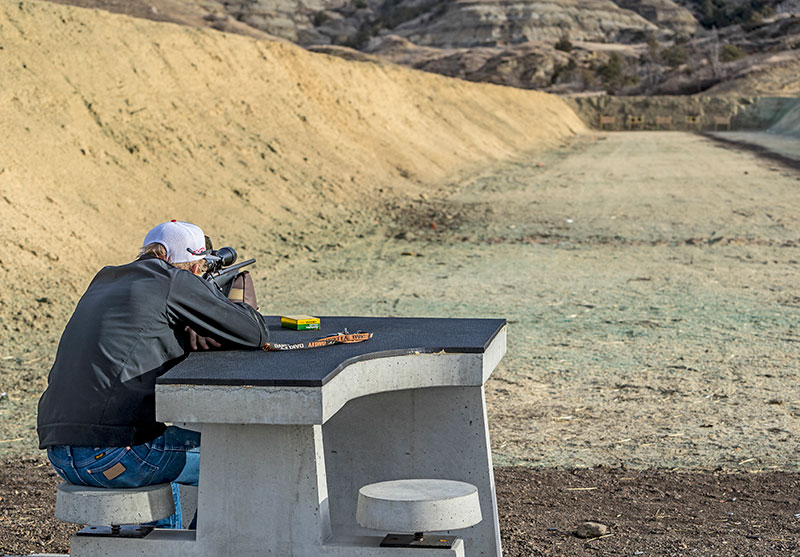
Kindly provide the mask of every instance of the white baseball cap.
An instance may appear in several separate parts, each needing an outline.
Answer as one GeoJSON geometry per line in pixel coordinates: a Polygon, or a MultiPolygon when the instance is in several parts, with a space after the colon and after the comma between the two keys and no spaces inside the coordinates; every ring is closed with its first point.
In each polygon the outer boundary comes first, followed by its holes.
{"type": "Polygon", "coordinates": [[[164,246],[167,252],[167,260],[172,263],[178,263],[198,261],[202,259],[206,251],[206,241],[203,231],[197,226],[190,223],[173,220],[158,225],[148,232],[143,243],[143,247],[153,243],[158,243],[164,246]]]}

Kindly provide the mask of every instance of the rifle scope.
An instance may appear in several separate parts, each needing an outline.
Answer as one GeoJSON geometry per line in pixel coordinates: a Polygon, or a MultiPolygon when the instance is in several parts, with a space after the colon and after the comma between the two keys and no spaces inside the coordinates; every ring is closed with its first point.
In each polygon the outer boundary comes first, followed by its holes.
{"type": "Polygon", "coordinates": [[[210,255],[205,256],[208,265],[207,273],[213,273],[219,271],[221,268],[232,265],[237,259],[237,253],[232,247],[224,247],[217,250],[213,250],[210,255]]]}

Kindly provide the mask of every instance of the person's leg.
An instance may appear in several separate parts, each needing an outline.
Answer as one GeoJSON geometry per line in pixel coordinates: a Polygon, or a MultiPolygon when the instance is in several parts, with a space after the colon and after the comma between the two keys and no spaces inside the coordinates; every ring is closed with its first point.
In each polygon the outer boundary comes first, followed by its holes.
{"type": "Polygon", "coordinates": [[[163,441],[162,449],[164,453],[162,461],[159,463],[159,467],[164,469],[164,474],[174,479],[168,480],[180,484],[197,486],[199,479],[200,448],[201,434],[196,431],[189,430],[175,426],[170,426],[159,439],[163,441]]]}
{"type": "Polygon", "coordinates": [[[182,518],[179,489],[176,484],[197,485],[199,478],[199,455],[200,433],[176,427],[168,427],[164,434],[148,443],[130,447],[52,447],[48,449],[48,456],[58,475],[74,484],[110,488],[131,488],[170,482],[174,484],[172,488],[176,511],[172,516],[150,524],[158,527],[181,528],[182,518]]]}
{"type": "MultiPolygon", "coordinates": [[[[151,525],[163,528],[182,528],[182,510],[178,484],[197,486],[199,479],[199,458],[200,433],[182,428],[171,426],[161,436],[145,446],[133,447],[132,452],[145,463],[158,469],[151,479],[151,484],[171,482],[176,513],[151,525]]],[[[193,528],[196,521],[195,515],[189,528],[193,528]]]]}
{"type": "MultiPolygon", "coordinates": [[[[186,451],[186,461],[183,469],[173,483],[173,490],[178,489],[178,484],[198,486],[199,480],[200,446],[186,451]]],[[[195,509],[193,517],[187,529],[193,530],[196,529],[197,513],[195,509]]]]}

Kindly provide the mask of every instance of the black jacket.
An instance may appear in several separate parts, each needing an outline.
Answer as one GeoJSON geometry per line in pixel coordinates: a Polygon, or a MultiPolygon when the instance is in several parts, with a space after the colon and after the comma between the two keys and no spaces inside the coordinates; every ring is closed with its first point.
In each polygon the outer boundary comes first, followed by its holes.
{"type": "Polygon", "coordinates": [[[166,427],[155,420],[155,380],[183,359],[188,351],[187,324],[201,335],[216,338],[227,348],[257,348],[267,341],[267,329],[260,314],[247,305],[231,302],[211,284],[187,271],[178,269],[156,258],[147,258],[117,267],[105,267],[96,275],[78,304],[61,338],[46,390],[39,401],[38,430],[40,448],[55,445],[102,446],[116,447],[142,444],[159,436],[166,427]]]}

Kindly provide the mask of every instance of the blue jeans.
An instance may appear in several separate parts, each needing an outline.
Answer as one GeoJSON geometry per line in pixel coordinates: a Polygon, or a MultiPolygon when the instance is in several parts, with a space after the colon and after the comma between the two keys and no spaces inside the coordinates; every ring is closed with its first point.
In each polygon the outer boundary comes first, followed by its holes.
{"type": "Polygon", "coordinates": [[[116,488],[140,487],[171,482],[176,511],[174,515],[151,524],[162,528],[181,528],[182,516],[179,491],[176,484],[199,485],[200,433],[172,426],[159,437],[150,442],[141,445],[124,447],[52,446],[47,449],[48,457],[59,476],[73,484],[95,487],[116,488]]]}

